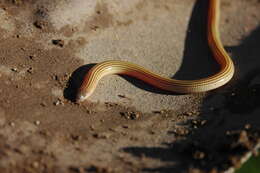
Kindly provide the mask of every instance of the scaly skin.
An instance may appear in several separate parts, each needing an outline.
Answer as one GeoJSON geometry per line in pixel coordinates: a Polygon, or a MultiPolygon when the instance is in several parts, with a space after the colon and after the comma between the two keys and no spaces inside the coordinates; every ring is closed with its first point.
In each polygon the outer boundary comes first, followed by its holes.
{"type": "Polygon", "coordinates": [[[96,64],[85,76],[81,86],[78,91],[77,97],[77,101],[79,102],[83,101],[89,97],[94,91],[100,79],[107,75],[116,74],[121,74],[131,76],[146,82],[149,84],[161,89],[164,90],[177,93],[190,93],[203,92],[218,88],[230,81],[233,76],[234,72],[234,67],[233,63],[231,59],[225,50],[220,40],[218,27],[219,23],[220,7],[220,0],[209,0],[208,15],[208,30],[207,34],[208,42],[215,59],[220,66],[220,71],[217,73],[209,77],[196,80],[177,80],[163,77],[144,68],[138,65],[128,62],[111,60],[96,64]]]}

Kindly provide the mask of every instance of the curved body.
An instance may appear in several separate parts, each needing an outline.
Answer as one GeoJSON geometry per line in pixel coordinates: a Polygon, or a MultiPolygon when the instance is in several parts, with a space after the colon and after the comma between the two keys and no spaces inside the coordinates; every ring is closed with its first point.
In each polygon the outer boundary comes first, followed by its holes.
{"type": "Polygon", "coordinates": [[[114,74],[122,74],[134,77],[163,90],[180,93],[191,93],[208,91],[219,87],[227,83],[233,77],[234,71],[234,67],[233,63],[231,59],[225,50],[220,40],[218,27],[219,23],[220,5],[220,0],[209,0],[208,15],[208,26],[207,33],[208,43],[210,47],[215,59],[220,66],[219,72],[209,77],[196,80],[177,80],[163,77],[144,68],[138,65],[128,62],[111,60],[96,64],[85,76],[81,86],[78,91],[77,97],[77,101],[83,101],[91,95],[95,89],[100,79],[107,75],[114,74]]]}

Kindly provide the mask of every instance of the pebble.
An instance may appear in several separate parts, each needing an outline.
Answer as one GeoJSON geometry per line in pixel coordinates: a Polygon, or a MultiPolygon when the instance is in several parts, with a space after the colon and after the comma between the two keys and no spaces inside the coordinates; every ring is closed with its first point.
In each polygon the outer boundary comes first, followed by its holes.
{"type": "Polygon", "coordinates": [[[238,142],[242,144],[244,144],[248,143],[249,139],[248,140],[248,135],[246,131],[242,130],[239,135],[239,137],[238,142]]]}
{"type": "Polygon", "coordinates": [[[27,69],[27,72],[31,74],[33,73],[33,68],[31,67],[27,69]]]}
{"type": "Polygon", "coordinates": [[[43,29],[46,24],[45,22],[38,20],[37,20],[33,23],[35,27],[39,29],[43,29]]]}
{"type": "Polygon", "coordinates": [[[138,137],[132,136],[129,138],[131,141],[138,141],[140,139],[138,137]]]}
{"type": "Polygon", "coordinates": [[[131,111],[127,112],[120,112],[120,114],[124,117],[128,119],[130,119],[134,120],[139,118],[140,116],[141,115],[137,112],[134,112],[131,111]]]}
{"type": "Polygon", "coordinates": [[[44,102],[43,102],[39,104],[43,107],[46,107],[48,105],[44,102]]]}
{"type": "Polygon", "coordinates": [[[33,55],[29,55],[29,59],[34,60],[35,56],[33,55]]]}
{"type": "Polygon", "coordinates": [[[91,125],[90,128],[90,130],[94,131],[95,129],[93,125],[91,125]]]}
{"type": "Polygon", "coordinates": [[[119,94],[118,97],[122,98],[126,98],[126,96],[122,94],[119,94]]]}
{"type": "Polygon", "coordinates": [[[70,135],[73,140],[78,141],[83,138],[79,135],[72,134],[70,135]]]}
{"type": "Polygon", "coordinates": [[[250,130],[251,126],[250,124],[246,124],[244,128],[248,130],[249,128],[250,130]]]}
{"type": "Polygon", "coordinates": [[[190,133],[188,129],[180,128],[176,128],[175,130],[174,128],[174,133],[178,134],[176,135],[184,136],[189,134],[190,133]]]}
{"type": "Polygon", "coordinates": [[[60,101],[55,101],[53,104],[56,106],[60,104],[60,101]]]}
{"type": "Polygon", "coordinates": [[[193,153],[193,158],[199,160],[203,159],[205,157],[205,153],[200,151],[195,151],[194,155],[193,153]]]}
{"type": "Polygon", "coordinates": [[[10,69],[14,72],[18,72],[18,69],[16,68],[12,68],[10,69]]]}
{"type": "Polygon", "coordinates": [[[95,133],[94,132],[93,137],[100,139],[108,139],[110,136],[110,134],[103,134],[95,133]]]}
{"type": "Polygon", "coordinates": [[[56,45],[60,47],[63,47],[64,45],[64,41],[60,39],[56,39],[58,40],[52,40],[52,42],[55,46],[56,45]]]}
{"type": "Polygon", "coordinates": [[[149,130],[149,134],[153,135],[157,133],[156,132],[151,130],[150,132],[149,130]]]}
{"type": "Polygon", "coordinates": [[[53,103],[55,106],[61,105],[64,105],[64,103],[60,100],[58,100],[53,103]]]}
{"type": "Polygon", "coordinates": [[[186,113],[188,116],[192,116],[194,114],[192,112],[188,112],[186,113]]]}
{"type": "Polygon", "coordinates": [[[16,125],[14,124],[16,123],[12,122],[11,121],[10,126],[14,127],[16,125]]]}
{"type": "Polygon", "coordinates": [[[34,168],[38,168],[39,166],[39,162],[35,161],[32,163],[32,167],[34,168]]]}
{"type": "Polygon", "coordinates": [[[206,124],[207,122],[207,120],[202,120],[201,123],[202,126],[206,124]]]}
{"type": "Polygon", "coordinates": [[[38,121],[33,122],[36,124],[34,125],[40,125],[41,122],[37,120],[38,121]]]}
{"type": "Polygon", "coordinates": [[[130,127],[127,125],[122,125],[122,128],[128,129],[130,127]]]}
{"type": "Polygon", "coordinates": [[[153,111],[154,114],[163,114],[164,112],[164,110],[159,110],[161,111],[153,111]]]}
{"type": "Polygon", "coordinates": [[[108,130],[113,132],[117,132],[117,130],[113,128],[109,128],[108,130]]]}

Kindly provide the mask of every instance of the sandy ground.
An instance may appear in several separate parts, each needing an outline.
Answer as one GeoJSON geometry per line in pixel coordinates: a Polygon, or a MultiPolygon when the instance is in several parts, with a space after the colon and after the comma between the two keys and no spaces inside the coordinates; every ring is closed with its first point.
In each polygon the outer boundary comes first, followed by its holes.
{"type": "Polygon", "coordinates": [[[134,62],[162,75],[179,79],[196,79],[214,74],[218,69],[207,45],[206,32],[207,1],[184,0],[92,0],[1,0],[0,5],[0,92],[0,172],[48,173],[129,172],[211,172],[211,173],[228,171],[232,172],[248,154],[254,154],[259,143],[260,127],[259,107],[260,89],[260,57],[260,0],[222,0],[221,8],[222,12],[220,30],[223,44],[234,61],[236,68],[235,76],[229,84],[212,92],[189,95],[176,95],[158,90],[141,82],[125,76],[110,76],[103,79],[95,92],[88,101],[78,104],[74,102],[75,94],[82,80],[83,76],[92,65],[105,60],[116,59],[134,62]]]}

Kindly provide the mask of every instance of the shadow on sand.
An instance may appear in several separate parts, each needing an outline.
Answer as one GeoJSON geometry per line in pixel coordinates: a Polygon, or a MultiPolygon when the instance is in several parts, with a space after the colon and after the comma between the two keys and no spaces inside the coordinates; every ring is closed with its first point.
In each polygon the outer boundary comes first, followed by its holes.
{"type": "MultiPolygon", "coordinates": [[[[206,29],[207,23],[207,6],[208,4],[207,1],[200,3],[196,4],[192,14],[190,22],[187,30],[187,34],[185,42],[185,47],[182,65],[176,74],[171,78],[180,79],[184,79],[188,80],[197,79],[210,76],[210,75],[215,74],[218,70],[218,65],[211,54],[210,50],[207,43],[206,29]],[[204,63],[197,63],[202,62],[204,63]]],[[[79,68],[74,72],[69,81],[69,84],[64,93],[65,98],[70,99],[68,100],[74,101],[77,89],[79,86],[81,80],[82,82],[84,74],[95,64],[89,64],[79,68]]],[[[148,84],[140,80],[136,79],[132,77],[121,75],[123,78],[131,84],[139,88],[150,92],[168,95],[180,95],[177,93],[169,92],[159,89],[148,84]]]]}
{"type": "MultiPolygon", "coordinates": [[[[236,66],[236,75],[239,79],[234,86],[227,89],[218,90],[211,93],[206,97],[201,107],[201,112],[196,124],[192,121],[182,123],[190,125],[190,134],[183,139],[175,143],[165,144],[165,147],[133,147],[122,148],[123,152],[129,153],[136,157],[141,157],[145,156],[150,158],[159,159],[163,162],[167,162],[167,166],[154,168],[143,168],[143,172],[158,172],[163,173],[182,172],[186,172],[191,168],[197,168],[205,171],[209,171],[213,169],[224,170],[236,163],[230,156],[239,156],[252,147],[257,137],[259,138],[260,124],[259,110],[260,90],[260,84],[254,81],[260,74],[260,52],[259,48],[260,42],[260,27],[258,27],[237,46],[227,48],[234,58],[236,66]]],[[[182,65],[180,69],[174,76],[174,78],[181,79],[192,79],[205,77],[217,72],[218,67],[213,58],[207,45],[206,32],[207,1],[201,1],[197,0],[195,4],[189,24],[185,44],[184,56],[182,65]],[[197,64],[198,61],[204,63],[197,64]]],[[[69,81],[68,86],[64,92],[64,97],[75,102],[76,92],[82,81],[85,74],[94,64],[90,64],[81,67],[75,71],[69,81]]],[[[148,91],[169,94],[149,86],[135,79],[123,77],[128,81],[134,85],[148,91]]]]}
{"type": "MultiPolygon", "coordinates": [[[[215,170],[224,170],[237,164],[236,160],[243,155],[246,151],[251,150],[256,143],[256,139],[260,137],[260,102],[260,83],[256,79],[260,79],[260,52],[259,48],[260,42],[260,27],[257,27],[252,33],[242,40],[240,45],[227,48],[234,58],[237,70],[236,75],[240,79],[236,81],[234,86],[220,90],[215,91],[209,94],[205,99],[201,107],[201,112],[194,124],[193,120],[182,123],[190,125],[190,134],[180,141],[174,143],[166,144],[165,147],[132,147],[122,148],[123,152],[130,153],[136,157],[144,157],[159,159],[163,162],[167,162],[167,166],[154,168],[144,168],[142,172],[158,172],[162,173],[183,172],[187,172],[191,169],[199,169],[207,172],[215,170]]],[[[204,56],[209,54],[209,49],[205,44],[207,43],[205,36],[200,37],[196,35],[205,35],[205,19],[207,11],[207,1],[197,1],[194,7],[190,22],[185,45],[184,61],[180,71],[173,77],[184,79],[190,79],[190,77],[203,77],[203,75],[193,76],[187,72],[196,63],[195,56],[204,56]],[[199,44],[195,44],[198,40],[199,44]]],[[[205,59],[209,69],[212,73],[212,68],[217,65],[205,59]]],[[[194,71],[199,71],[203,67],[199,67],[194,71]]]]}

